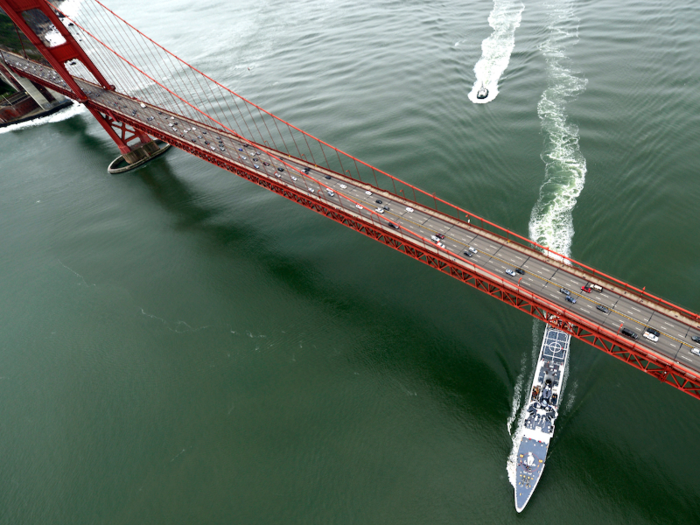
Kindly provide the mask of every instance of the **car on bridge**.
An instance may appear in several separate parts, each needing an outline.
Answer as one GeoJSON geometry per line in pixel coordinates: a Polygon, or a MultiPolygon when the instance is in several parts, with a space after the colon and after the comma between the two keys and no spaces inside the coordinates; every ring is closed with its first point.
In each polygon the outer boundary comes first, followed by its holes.
{"type": "Polygon", "coordinates": [[[570,296],[571,292],[568,289],[562,288],[561,287],[560,292],[567,296],[570,296]]]}
{"type": "Polygon", "coordinates": [[[521,275],[525,275],[525,271],[521,268],[517,268],[516,267],[515,272],[521,275]]]}
{"type": "Polygon", "coordinates": [[[468,251],[465,251],[463,252],[465,256],[470,257],[473,255],[472,253],[468,251]]]}
{"type": "Polygon", "coordinates": [[[467,250],[473,254],[477,254],[479,252],[476,249],[470,246],[467,250]]]}
{"type": "Polygon", "coordinates": [[[435,235],[432,235],[430,239],[437,243],[439,243],[440,242],[440,238],[435,235]]]}
{"type": "Polygon", "coordinates": [[[626,327],[622,329],[621,333],[627,337],[635,340],[638,339],[638,334],[633,331],[630,329],[626,327]]]}
{"type": "Polygon", "coordinates": [[[653,342],[658,342],[660,334],[660,332],[648,326],[642,336],[646,338],[653,342]]]}
{"type": "Polygon", "coordinates": [[[577,302],[575,297],[570,295],[568,295],[565,297],[566,301],[567,301],[573,304],[577,304],[575,303],[577,302]]]}
{"type": "Polygon", "coordinates": [[[694,355],[700,356],[700,349],[698,348],[692,348],[691,351],[694,355]]]}
{"type": "Polygon", "coordinates": [[[516,277],[516,273],[512,270],[511,269],[507,269],[506,268],[505,273],[513,277],[516,277]]]}
{"type": "Polygon", "coordinates": [[[691,336],[691,340],[693,340],[695,342],[700,343],[700,336],[691,336]]]}
{"type": "Polygon", "coordinates": [[[599,304],[596,307],[598,310],[606,314],[610,313],[610,309],[603,305],[599,304]]]}

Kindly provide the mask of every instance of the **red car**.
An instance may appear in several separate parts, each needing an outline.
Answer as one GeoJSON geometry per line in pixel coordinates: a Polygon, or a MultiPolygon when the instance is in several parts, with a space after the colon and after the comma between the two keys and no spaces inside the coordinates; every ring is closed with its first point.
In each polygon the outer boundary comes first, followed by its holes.
{"type": "Polygon", "coordinates": [[[581,290],[587,293],[590,293],[591,291],[591,287],[587,285],[585,285],[581,287],[581,290]]]}

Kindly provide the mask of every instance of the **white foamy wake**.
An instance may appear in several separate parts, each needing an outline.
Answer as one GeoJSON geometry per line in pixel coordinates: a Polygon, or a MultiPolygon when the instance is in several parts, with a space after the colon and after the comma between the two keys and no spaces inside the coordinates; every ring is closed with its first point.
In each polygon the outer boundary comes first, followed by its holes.
{"type": "Polygon", "coordinates": [[[515,45],[515,32],[521,21],[521,15],[525,5],[519,0],[494,0],[494,7],[488,18],[489,24],[493,29],[493,33],[482,42],[482,55],[474,68],[476,79],[471,91],[468,96],[473,103],[486,103],[496,98],[498,94],[498,81],[508,65],[510,57],[515,45]],[[476,93],[483,86],[488,89],[488,96],[483,99],[476,99],[476,93]]]}
{"type": "Polygon", "coordinates": [[[569,256],[574,229],[572,211],[584,186],[586,171],[586,161],[579,149],[578,127],[567,121],[566,104],[585,90],[587,80],[577,76],[567,67],[569,60],[566,55],[566,48],[578,42],[578,20],[573,11],[573,0],[553,0],[548,3],[549,22],[547,38],[539,47],[546,59],[548,84],[538,104],[538,112],[545,138],[545,146],[541,157],[545,165],[545,180],[540,189],[539,198],[532,211],[529,228],[529,237],[542,245],[551,248],[558,253],[569,256]]]}
{"type": "Polygon", "coordinates": [[[72,105],[53,114],[48,116],[8,126],[0,129],[0,134],[34,127],[49,123],[54,123],[69,119],[86,111],[85,107],[81,104],[73,103],[72,105]]]}
{"type": "Polygon", "coordinates": [[[521,370],[516,379],[513,398],[512,402],[511,413],[507,421],[507,426],[509,434],[512,433],[512,426],[517,416],[521,401],[521,392],[524,378],[526,363],[525,355],[523,355],[521,362],[521,370]]]}
{"type": "MultiPolygon", "coordinates": [[[[552,0],[546,4],[549,17],[545,41],[539,47],[546,59],[548,87],[543,93],[538,106],[538,112],[545,137],[545,146],[541,157],[545,164],[545,180],[540,190],[539,198],[532,211],[529,228],[530,238],[565,256],[570,256],[571,241],[574,233],[572,211],[584,186],[586,171],[586,162],[579,148],[578,128],[566,121],[566,104],[585,90],[587,81],[577,76],[568,68],[567,47],[577,43],[579,19],[574,15],[573,0],[552,0]]],[[[527,412],[521,411],[518,425],[512,438],[513,446],[506,465],[509,480],[515,488],[515,478],[517,451],[522,437],[521,427],[527,412]]],[[[533,321],[533,374],[539,350],[538,345],[541,322],[533,321]]],[[[562,397],[568,376],[568,367],[562,382],[562,397]]],[[[571,400],[566,409],[570,409],[571,400]]]]}

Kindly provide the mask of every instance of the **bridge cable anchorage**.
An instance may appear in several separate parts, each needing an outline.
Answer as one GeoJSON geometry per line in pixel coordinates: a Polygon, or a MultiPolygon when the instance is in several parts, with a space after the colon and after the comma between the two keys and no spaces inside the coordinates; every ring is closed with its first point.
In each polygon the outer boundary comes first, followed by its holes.
{"type": "MultiPolygon", "coordinates": [[[[600,322],[573,309],[566,309],[548,297],[514,283],[485,267],[496,257],[485,251],[489,259],[478,263],[430,242],[426,237],[430,229],[422,226],[429,218],[470,236],[493,244],[496,250],[511,250],[514,255],[546,265],[548,269],[574,280],[579,279],[601,283],[611,295],[641,300],[647,308],[674,321],[698,328],[698,315],[559,254],[384,172],[303,131],[237,94],[183,61],[94,0],[115,29],[107,34],[94,30],[96,15],[77,25],[97,63],[104,64],[114,77],[117,87],[111,96],[112,106],[101,95],[104,88],[86,76],[79,80],[66,72],[64,80],[94,94],[85,103],[106,121],[117,123],[125,140],[131,134],[148,133],[364,234],[538,318],[558,325],[576,337],[700,399],[700,381],[698,371],[656,351],[655,347],[621,338],[600,322]],[[375,211],[364,201],[363,192],[380,196],[396,206],[412,208],[425,219],[418,228],[404,226],[399,218],[391,229],[388,219],[375,211]],[[156,79],[167,63],[180,65],[165,71],[172,79],[156,79]],[[350,189],[342,191],[324,182],[323,175],[350,189]],[[220,148],[204,143],[204,132],[208,138],[216,137],[220,148]],[[252,163],[257,154],[269,161],[269,165],[252,163]],[[323,193],[333,188],[338,193],[334,200],[323,193]],[[123,89],[125,77],[133,84],[133,89],[123,89]],[[177,129],[164,124],[166,118],[177,124],[177,129]],[[322,156],[325,164],[322,168],[315,164],[322,156]],[[195,131],[195,139],[188,138],[188,131],[195,131]],[[346,168],[355,165],[355,175],[346,168]],[[276,170],[285,169],[283,178],[276,170]],[[409,190],[412,200],[404,194],[409,190]]],[[[54,85],[45,79],[35,80],[49,88],[54,85]]],[[[1,7],[13,0],[0,0],[1,7]]],[[[31,76],[15,68],[17,74],[31,76]]],[[[70,94],[77,98],[78,90],[70,94]]]]}

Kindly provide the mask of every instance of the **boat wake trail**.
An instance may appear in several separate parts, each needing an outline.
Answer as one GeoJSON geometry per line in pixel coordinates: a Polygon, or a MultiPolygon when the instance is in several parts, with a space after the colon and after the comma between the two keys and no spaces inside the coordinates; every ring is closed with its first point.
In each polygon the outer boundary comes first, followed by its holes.
{"type": "Polygon", "coordinates": [[[488,18],[489,24],[494,30],[492,34],[482,42],[482,55],[474,68],[476,79],[473,87],[468,96],[473,103],[486,103],[495,99],[498,94],[498,81],[508,65],[515,43],[515,32],[521,21],[521,16],[525,5],[519,0],[494,0],[494,7],[488,18]],[[482,86],[488,90],[488,96],[482,99],[477,98],[477,93],[482,86]]]}
{"type": "Polygon", "coordinates": [[[11,125],[0,129],[0,134],[11,132],[38,126],[45,124],[58,122],[69,119],[86,111],[85,107],[79,104],[76,103],[51,115],[20,123],[11,125]]]}
{"type": "MultiPolygon", "coordinates": [[[[577,42],[579,19],[574,15],[573,0],[551,0],[547,3],[548,23],[545,40],[539,46],[546,60],[548,85],[538,104],[538,112],[545,137],[544,149],[541,156],[545,166],[545,180],[540,189],[539,198],[532,210],[529,228],[530,238],[566,256],[570,256],[572,238],[574,233],[572,211],[584,186],[586,171],[586,162],[579,148],[578,127],[567,122],[566,104],[584,91],[588,81],[575,75],[568,67],[567,48],[577,42]]],[[[515,433],[510,429],[513,445],[506,467],[510,483],[515,487],[516,462],[518,449],[522,438],[522,429],[527,411],[521,411],[515,433]]],[[[532,334],[533,348],[532,353],[533,365],[529,384],[532,382],[541,334],[541,323],[534,320],[532,334]]],[[[568,377],[568,366],[560,388],[562,396],[568,377]]],[[[513,395],[521,398],[521,386],[513,395]]]]}
{"type": "Polygon", "coordinates": [[[539,47],[545,58],[547,65],[548,86],[543,93],[538,105],[538,112],[545,137],[545,146],[541,157],[545,165],[545,180],[540,189],[539,198],[532,211],[529,227],[529,237],[539,243],[569,257],[574,233],[572,211],[584,186],[586,171],[586,161],[579,149],[579,136],[577,126],[567,122],[566,105],[586,89],[587,80],[577,76],[567,67],[569,60],[566,55],[567,48],[577,42],[579,20],[574,14],[572,0],[553,0],[547,3],[549,18],[548,33],[546,39],[539,47]]]}

